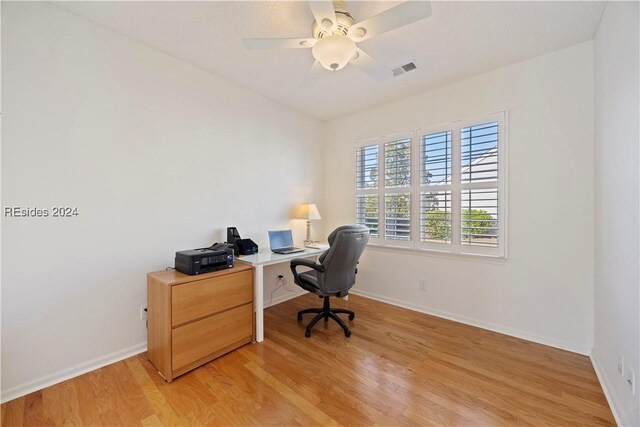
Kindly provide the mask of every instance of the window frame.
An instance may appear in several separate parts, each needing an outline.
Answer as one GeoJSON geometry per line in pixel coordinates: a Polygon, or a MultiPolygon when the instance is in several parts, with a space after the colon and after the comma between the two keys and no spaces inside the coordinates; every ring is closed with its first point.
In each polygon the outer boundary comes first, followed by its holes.
{"type": "MultiPolygon", "coordinates": [[[[458,256],[477,256],[495,258],[507,258],[508,228],[507,205],[507,130],[508,115],[505,109],[497,112],[465,118],[435,125],[424,126],[405,132],[398,132],[378,137],[359,140],[354,144],[352,162],[354,183],[353,188],[355,192],[352,203],[356,204],[357,196],[363,194],[378,194],[378,237],[371,237],[368,245],[458,256]],[[461,131],[465,128],[491,122],[498,122],[498,154],[497,181],[462,183],[462,150],[461,131]],[[498,220],[498,234],[497,247],[485,247],[462,244],[461,236],[462,232],[462,197],[463,191],[473,189],[496,189],[498,196],[497,210],[498,220]],[[451,239],[449,243],[426,242],[420,241],[420,194],[427,189],[434,191],[450,191],[451,221],[451,239]],[[421,141],[424,136],[447,131],[451,131],[451,178],[448,184],[437,184],[423,185],[421,181],[421,141]],[[410,187],[385,189],[384,166],[385,162],[384,151],[385,143],[401,140],[410,139],[410,187]],[[410,193],[410,239],[406,241],[385,239],[385,194],[410,193]],[[357,178],[356,153],[358,148],[371,145],[378,145],[378,189],[357,189],[357,178]]],[[[355,210],[353,217],[357,218],[357,207],[353,206],[355,210]]]]}

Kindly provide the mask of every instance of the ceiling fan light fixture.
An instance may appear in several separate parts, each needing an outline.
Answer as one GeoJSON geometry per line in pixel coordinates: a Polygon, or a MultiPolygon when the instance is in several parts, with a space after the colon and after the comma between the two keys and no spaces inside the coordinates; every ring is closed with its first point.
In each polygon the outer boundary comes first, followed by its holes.
{"type": "Polygon", "coordinates": [[[340,34],[337,34],[325,37],[318,40],[312,48],[312,55],[326,70],[334,71],[342,69],[353,57],[356,52],[356,45],[352,40],[345,36],[340,34]]]}

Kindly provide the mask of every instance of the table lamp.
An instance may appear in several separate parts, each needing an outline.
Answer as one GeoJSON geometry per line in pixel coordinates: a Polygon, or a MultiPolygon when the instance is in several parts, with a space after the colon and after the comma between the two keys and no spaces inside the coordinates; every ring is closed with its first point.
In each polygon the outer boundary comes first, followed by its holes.
{"type": "Polygon", "coordinates": [[[302,219],[306,219],[307,230],[306,233],[306,238],[304,242],[305,245],[311,244],[312,242],[310,234],[311,220],[320,220],[321,217],[315,204],[311,203],[306,203],[299,205],[296,209],[294,218],[302,219]]]}

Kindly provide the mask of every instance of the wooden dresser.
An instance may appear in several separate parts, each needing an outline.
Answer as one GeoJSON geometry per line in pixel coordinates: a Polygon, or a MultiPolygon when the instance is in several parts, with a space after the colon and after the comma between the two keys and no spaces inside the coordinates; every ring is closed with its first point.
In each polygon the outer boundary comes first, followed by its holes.
{"type": "Polygon", "coordinates": [[[161,271],[147,274],[148,348],[149,359],[167,381],[171,381],[175,378],[222,355],[254,340],[253,299],[253,267],[239,264],[230,269],[200,275],[190,276],[174,271],[161,271]]]}

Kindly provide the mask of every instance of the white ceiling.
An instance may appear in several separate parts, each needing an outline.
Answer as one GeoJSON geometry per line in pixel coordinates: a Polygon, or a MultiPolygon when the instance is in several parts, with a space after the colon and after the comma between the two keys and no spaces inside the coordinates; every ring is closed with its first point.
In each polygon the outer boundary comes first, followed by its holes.
{"type": "MultiPolygon", "coordinates": [[[[309,49],[291,49],[260,51],[246,51],[241,44],[242,37],[310,37],[313,16],[306,2],[281,2],[265,1],[243,2],[230,1],[202,2],[179,1],[167,2],[143,1],[101,2],[79,1],[53,3],[75,14],[86,18],[296,109],[325,120],[405,97],[425,90],[591,39],[595,35],[604,7],[604,2],[579,1],[453,2],[432,2],[432,17],[360,43],[361,48],[391,68],[413,61],[418,69],[381,83],[375,82],[350,65],[335,73],[327,71],[315,89],[303,89],[298,86],[314,62],[309,49]]],[[[357,22],[401,2],[395,1],[347,1],[347,8],[357,22]]]]}

